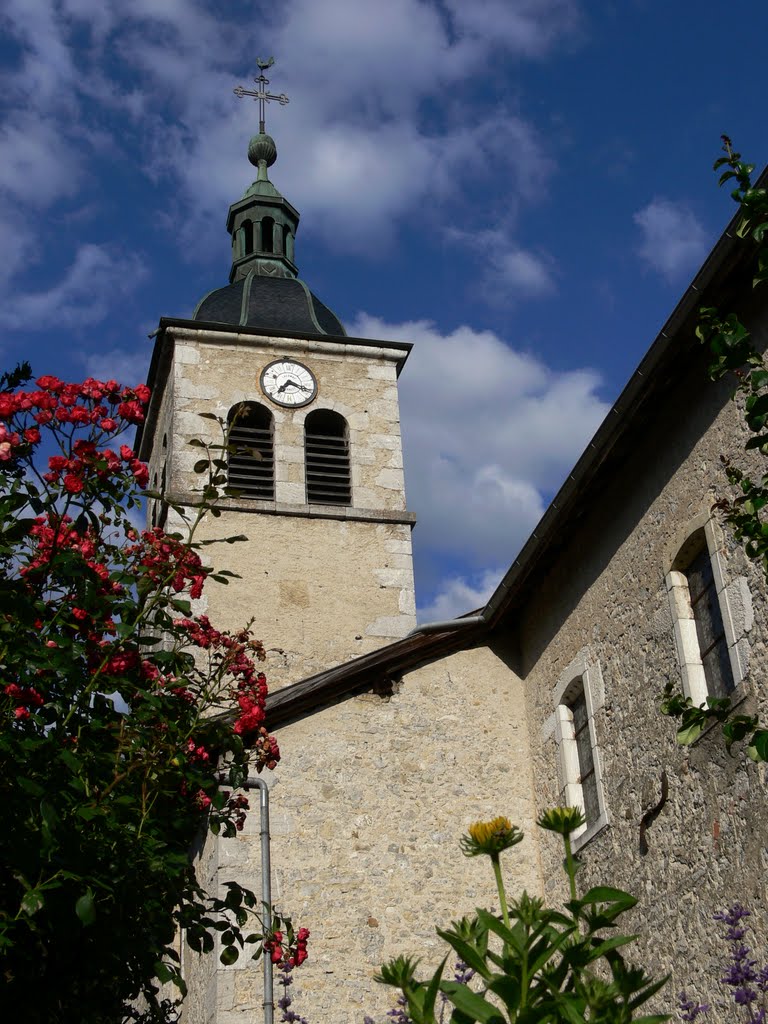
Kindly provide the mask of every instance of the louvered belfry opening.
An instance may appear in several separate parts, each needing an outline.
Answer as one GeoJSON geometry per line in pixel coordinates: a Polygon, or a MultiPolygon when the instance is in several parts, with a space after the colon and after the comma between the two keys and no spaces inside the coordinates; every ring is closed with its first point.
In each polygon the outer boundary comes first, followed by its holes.
{"type": "Polygon", "coordinates": [[[305,421],[306,489],[308,503],[351,505],[351,487],[348,430],[346,421],[342,416],[329,410],[316,410],[309,414],[305,421]]]}
{"type": "Polygon", "coordinates": [[[228,414],[229,433],[228,438],[228,486],[244,497],[274,500],[274,471],[273,416],[267,408],[256,403],[246,402],[233,407],[228,414]]]}

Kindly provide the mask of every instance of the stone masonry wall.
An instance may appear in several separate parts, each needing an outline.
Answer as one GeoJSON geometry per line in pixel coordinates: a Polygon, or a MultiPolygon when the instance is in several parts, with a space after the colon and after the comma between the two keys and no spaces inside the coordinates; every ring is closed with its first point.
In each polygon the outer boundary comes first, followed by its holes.
{"type": "MultiPolygon", "coordinates": [[[[274,902],[280,910],[293,912],[296,924],[311,928],[310,958],[295,975],[296,1009],[311,1021],[326,1024],[360,1024],[366,1012],[380,1019],[392,1004],[391,993],[371,980],[382,961],[402,952],[423,957],[424,970],[434,969],[444,953],[434,930],[481,905],[489,908],[496,900],[492,872],[486,858],[463,858],[457,842],[472,821],[506,813],[530,835],[533,830],[533,789],[522,686],[502,662],[485,648],[455,655],[407,675],[388,699],[370,693],[347,699],[278,730],[284,762],[265,777],[270,784],[274,902]]],[[[219,971],[217,986],[218,1024],[254,1024],[261,1020],[261,965],[246,962],[219,971]]],[[[257,794],[245,832],[219,844],[219,878],[233,878],[260,889],[257,794]]],[[[536,843],[529,838],[504,858],[510,892],[542,891],[536,843]]]]}
{"type": "MultiPolygon", "coordinates": [[[[689,376],[662,401],[640,444],[572,534],[556,564],[540,581],[523,618],[515,624],[522,650],[536,789],[540,808],[558,802],[562,782],[553,716],[557,683],[574,659],[599,663],[606,701],[594,717],[608,824],[583,846],[582,886],[611,883],[633,892],[641,900],[629,927],[640,932],[639,956],[652,972],[673,974],[666,998],[668,1007],[683,986],[702,999],[718,998],[714,981],[723,974],[722,925],[712,922],[712,914],[738,901],[754,908],[761,964],[765,961],[768,800],[765,765],[755,766],[740,752],[729,758],[716,728],[688,749],[676,745],[674,722],[660,715],[660,699],[666,680],[681,683],[665,576],[689,526],[707,518],[713,501],[726,487],[719,455],[732,455],[744,465],[744,430],[726,385],[713,385],[706,380],[704,352],[691,363],[689,376]],[[641,851],[642,816],[662,800],[663,772],[668,781],[668,798],[646,833],[647,853],[641,851]]],[[[725,593],[751,667],[737,695],[744,698],[740,711],[768,713],[768,694],[763,681],[768,631],[763,573],[748,561],[740,547],[715,522],[714,535],[720,539],[725,593]]],[[[556,897],[560,877],[556,837],[541,838],[547,896],[556,897]]],[[[757,338],[764,336],[764,326],[757,325],[757,338]]]]}
{"type": "Polygon", "coordinates": [[[207,556],[217,569],[228,568],[241,576],[226,586],[208,582],[202,605],[212,622],[244,625],[252,618],[255,635],[264,642],[269,657],[265,668],[272,690],[382,646],[388,641],[414,625],[413,582],[410,554],[410,526],[404,525],[271,516],[251,517],[225,511],[219,519],[208,520],[202,535],[209,539],[245,532],[249,539],[248,543],[216,544],[207,549],[207,556]]]}
{"type": "MultiPolygon", "coordinates": [[[[254,628],[270,650],[269,674],[273,687],[302,677],[380,646],[407,633],[416,622],[410,533],[413,519],[406,513],[396,383],[396,361],[403,353],[378,346],[262,338],[183,329],[178,331],[171,375],[152,450],[157,453],[170,420],[173,452],[168,479],[169,490],[178,502],[192,500],[203,479],[192,470],[202,451],[188,444],[193,438],[221,442],[219,425],[200,414],[213,414],[225,420],[229,409],[242,401],[259,401],[274,414],[275,500],[224,499],[220,518],[206,517],[197,534],[199,541],[245,535],[249,540],[232,545],[219,544],[208,549],[211,564],[234,571],[242,577],[225,588],[211,583],[207,589],[206,610],[214,622],[238,626],[254,618],[254,628]],[[303,426],[308,410],[331,409],[344,415],[349,427],[353,504],[349,507],[305,504],[303,426]],[[318,399],[302,409],[281,409],[271,404],[260,391],[259,376],[264,366],[284,354],[310,365],[318,380],[318,399]]],[[[161,456],[153,455],[152,473],[156,472],[161,456]]]]}

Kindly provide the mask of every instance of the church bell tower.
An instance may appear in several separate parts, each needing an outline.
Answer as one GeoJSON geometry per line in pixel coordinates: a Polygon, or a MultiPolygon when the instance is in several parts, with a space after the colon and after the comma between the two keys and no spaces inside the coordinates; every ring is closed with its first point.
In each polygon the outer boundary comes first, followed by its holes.
{"type": "Polygon", "coordinates": [[[227,434],[226,470],[228,493],[218,502],[219,515],[204,518],[195,539],[213,541],[243,534],[248,540],[206,547],[212,566],[239,574],[228,586],[208,583],[203,608],[217,627],[238,628],[253,620],[253,629],[270,653],[267,670],[272,687],[296,680],[402,637],[415,625],[411,535],[414,518],[405,505],[397,382],[411,345],[348,337],[340,321],[299,277],[294,255],[299,213],[268,178],[278,150],[263,126],[265,102],[289,100],[268,93],[263,61],[256,91],[234,90],[260,102],[260,130],[249,143],[248,158],[257,169],[256,179],[230,208],[226,224],[233,245],[229,283],[204,295],[189,320],[163,318],[159,324],[149,378],[153,398],[139,442],[140,457],[149,463],[152,487],[165,495],[149,512],[153,521],[174,529],[172,503],[192,510],[201,500],[201,476],[194,470],[202,452],[196,441],[222,443],[221,423],[227,434]]]}

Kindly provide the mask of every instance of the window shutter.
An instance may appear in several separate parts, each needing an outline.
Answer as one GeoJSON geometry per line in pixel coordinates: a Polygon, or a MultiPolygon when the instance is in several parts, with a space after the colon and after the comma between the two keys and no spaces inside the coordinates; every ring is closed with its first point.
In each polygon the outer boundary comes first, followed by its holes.
{"type": "Polygon", "coordinates": [[[232,408],[228,416],[229,429],[228,440],[228,486],[245,497],[266,500],[274,500],[274,468],[273,417],[269,410],[255,403],[243,403],[232,408]]]}
{"type": "Polygon", "coordinates": [[[305,422],[306,490],[308,503],[351,505],[351,486],[348,430],[346,421],[338,414],[328,410],[316,410],[308,415],[305,422]]]}

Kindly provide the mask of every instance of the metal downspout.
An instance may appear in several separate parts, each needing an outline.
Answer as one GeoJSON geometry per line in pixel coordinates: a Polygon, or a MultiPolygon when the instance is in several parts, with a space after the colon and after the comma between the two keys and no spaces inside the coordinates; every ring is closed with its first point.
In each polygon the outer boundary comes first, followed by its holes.
{"type": "MultiPolygon", "coordinates": [[[[269,791],[264,779],[248,777],[242,788],[246,790],[258,789],[260,794],[260,841],[261,863],[263,930],[265,937],[271,933],[272,927],[271,872],[269,818],[269,791]]],[[[270,957],[266,952],[263,956],[264,993],[263,1003],[265,1024],[274,1024],[273,965],[270,957]]]]}

